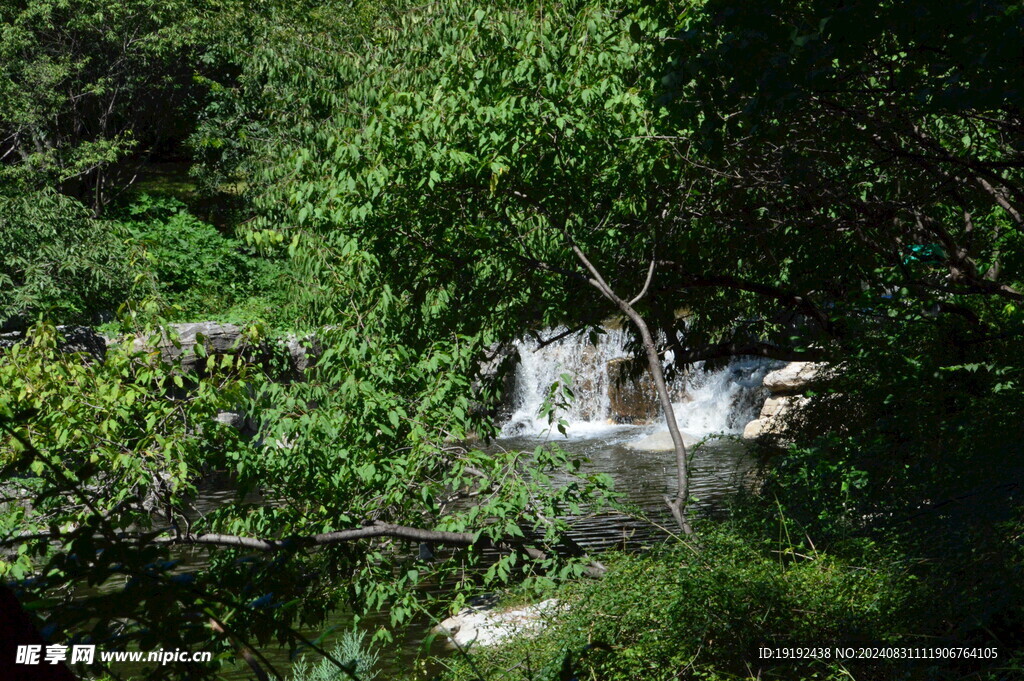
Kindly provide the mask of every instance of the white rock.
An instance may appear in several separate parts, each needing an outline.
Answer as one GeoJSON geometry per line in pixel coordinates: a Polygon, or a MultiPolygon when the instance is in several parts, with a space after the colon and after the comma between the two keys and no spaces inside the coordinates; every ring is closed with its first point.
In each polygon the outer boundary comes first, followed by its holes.
{"type": "Polygon", "coordinates": [[[744,428],[742,435],[742,438],[747,440],[756,439],[765,433],[765,429],[767,425],[766,421],[762,419],[755,419],[755,420],[748,422],[744,428]]]}
{"type": "Polygon", "coordinates": [[[791,417],[792,413],[809,404],[810,398],[800,395],[791,395],[789,396],[775,396],[768,398],[763,406],[758,419],[747,423],[742,434],[743,439],[755,439],[764,435],[784,435],[786,419],[791,417]]]}
{"type": "Polygon", "coordinates": [[[763,380],[763,385],[774,394],[783,393],[796,393],[800,392],[817,377],[818,372],[823,368],[824,364],[815,362],[792,362],[782,368],[768,373],[763,380]]]}
{"type": "Polygon", "coordinates": [[[539,603],[521,608],[498,611],[491,609],[469,607],[441,622],[436,629],[449,637],[452,646],[465,647],[472,645],[487,646],[502,643],[515,636],[536,633],[543,628],[546,620],[566,606],[559,606],[558,599],[549,599],[539,603]]]}

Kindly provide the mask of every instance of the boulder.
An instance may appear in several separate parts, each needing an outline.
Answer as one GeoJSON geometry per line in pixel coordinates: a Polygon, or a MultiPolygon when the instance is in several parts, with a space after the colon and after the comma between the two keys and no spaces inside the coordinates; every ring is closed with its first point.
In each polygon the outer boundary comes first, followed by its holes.
{"type": "MultiPolygon", "coordinates": [[[[213,322],[200,322],[183,324],[169,324],[157,343],[155,349],[159,350],[163,359],[169,362],[180,359],[183,370],[194,370],[203,359],[194,352],[200,336],[204,339],[204,346],[208,355],[217,354],[227,354],[237,352],[245,345],[242,335],[242,329],[236,325],[213,322]]],[[[138,335],[133,342],[133,349],[138,352],[149,349],[149,339],[138,335]]]]}
{"type": "Polygon", "coordinates": [[[237,430],[245,436],[250,436],[255,435],[258,431],[258,423],[252,418],[243,413],[235,411],[220,411],[214,416],[213,420],[218,423],[228,426],[237,430]]]}
{"type": "Polygon", "coordinates": [[[434,630],[447,636],[452,646],[462,648],[472,645],[487,646],[502,643],[515,636],[539,632],[546,620],[564,608],[557,600],[552,598],[530,606],[499,611],[493,609],[493,603],[467,607],[457,614],[442,621],[434,630]]]}
{"type": "Polygon", "coordinates": [[[307,370],[312,367],[323,353],[323,348],[316,335],[311,334],[301,337],[290,335],[282,341],[288,353],[291,372],[294,378],[301,379],[307,370]]]}
{"type": "Polygon", "coordinates": [[[741,437],[746,440],[750,440],[758,438],[766,434],[766,430],[768,426],[768,421],[759,418],[749,422],[745,426],[741,437]]]}
{"type": "MultiPolygon", "coordinates": [[[[62,352],[71,353],[82,353],[96,360],[102,360],[105,356],[108,344],[108,339],[86,326],[57,326],[58,338],[58,347],[62,352]]],[[[26,333],[22,330],[16,330],[0,334],[0,350],[7,349],[24,340],[26,333]]]]}
{"type": "MultiPolygon", "coordinates": [[[[670,451],[674,449],[674,445],[672,441],[671,435],[667,430],[654,433],[642,439],[637,441],[630,442],[625,445],[627,448],[639,451],[670,451]]],[[[696,444],[699,440],[695,437],[682,431],[681,433],[685,447],[690,447],[696,444]]]]}
{"type": "Polygon", "coordinates": [[[630,360],[619,358],[607,362],[608,390],[610,417],[617,424],[636,424],[649,423],[658,417],[660,408],[655,385],[648,371],[644,371],[639,377],[631,377],[628,372],[630,360]]]}
{"type": "Polygon", "coordinates": [[[814,381],[825,364],[814,362],[791,362],[782,368],[768,373],[763,380],[763,386],[774,394],[791,394],[803,392],[810,383],[814,381]]]}
{"type": "Polygon", "coordinates": [[[484,359],[480,361],[478,372],[471,385],[471,391],[474,396],[480,396],[485,387],[497,387],[501,392],[501,399],[499,404],[473,399],[470,404],[471,411],[476,414],[489,414],[501,422],[507,421],[515,411],[516,373],[515,367],[521,359],[514,345],[494,343],[488,348],[484,359]]]}
{"type": "Polygon", "coordinates": [[[784,436],[788,419],[792,417],[793,413],[801,409],[809,402],[810,398],[800,395],[776,395],[766,400],[757,419],[748,423],[745,427],[742,435],[742,439],[754,439],[767,435],[784,436]]]}
{"type": "Polygon", "coordinates": [[[773,396],[766,399],[759,414],[759,419],[769,419],[775,417],[786,410],[786,409],[792,401],[792,396],[773,396]]]}

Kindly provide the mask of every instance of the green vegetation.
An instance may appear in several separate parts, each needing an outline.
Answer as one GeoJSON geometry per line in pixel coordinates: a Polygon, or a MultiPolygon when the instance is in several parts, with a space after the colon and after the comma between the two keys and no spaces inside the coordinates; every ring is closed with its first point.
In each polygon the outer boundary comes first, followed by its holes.
{"type": "MultiPolygon", "coordinates": [[[[782,520],[780,542],[730,526],[700,526],[701,545],[669,544],[652,554],[609,556],[609,571],[601,583],[577,583],[562,589],[558,595],[570,607],[539,634],[502,647],[480,651],[473,658],[485,678],[559,679],[566,678],[633,679],[672,679],[685,669],[686,679],[748,679],[755,668],[761,669],[762,678],[783,679],[901,678],[907,662],[835,660],[835,647],[891,644],[906,625],[905,601],[913,590],[912,579],[890,558],[875,551],[869,568],[827,555],[786,543],[787,520],[782,520]],[[808,645],[830,650],[828,659],[765,661],[756,664],[758,649],[808,645]],[[505,677],[502,671],[522,662],[516,675],[505,677]]],[[[466,661],[455,657],[450,678],[480,678],[466,661]]]]}
{"type": "Polygon", "coordinates": [[[115,309],[132,285],[131,257],[125,244],[100,221],[93,219],[81,203],[50,190],[32,192],[26,195],[0,188],[0,317],[7,323],[43,310],[64,322],[89,321],[95,311],[115,309]]]}
{"type": "MultiPolygon", "coordinates": [[[[451,678],[596,679],[1001,679],[1020,672],[1024,625],[1022,333],[1024,329],[1024,107],[1019,46],[1024,10],[1001,0],[951,2],[701,1],[365,2],[23,0],[0,7],[0,325],[27,331],[23,342],[0,351],[1,573],[53,641],[91,640],[113,648],[196,648],[270,668],[260,649],[320,647],[301,635],[343,607],[359,616],[386,607],[395,626],[459,606],[473,593],[523,581],[522,594],[555,591],[572,606],[538,638],[452,659],[451,678]],[[616,503],[606,475],[580,476],[580,462],[554,446],[523,452],[489,448],[510,362],[485,372],[497,349],[528,333],[560,325],[593,336],[616,314],[631,335],[637,371],[668,374],[742,355],[829,363],[783,443],[760,443],[761,475],[725,523],[689,522],[682,441],[677,443],[680,495],[669,503],[683,537],[649,554],[612,557],[603,581],[577,582],[591,560],[565,547],[568,516],[616,503]],[[758,646],[852,646],[865,642],[999,648],[999,658],[950,662],[758,660],[758,646]],[[63,352],[57,324],[107,322],[121,339],[101,358],[63,352]],[[238,348],[173,337],[166,323],[208,320],[240,324],[238,348]],[[192,505],[203,482],[217,475],[232,493],[216,510],[198,515],[192,505]],[[300,377],[286,348],[289,336],[317,357],[300,377]],[[249,415],[255,436],[213,421],[223,411],[249,415]]],[[[295,673],[313,678],[373,672],[359,633],[334,654],[295,673]]],[[[147,678],[214,677],[218,668],[170,665],[146,670],[147,678]]],[[[571,395],[553,385],[551,403],[571,395]]]]}
{"type": "MultiPolygon", "coordinates": [[[[370,681],[378,675],[373,670],[379,659],[379,652],[366,644],[365,635],[356,631],[349,631],[344,634],[339,642],[329,653],[336,662],[349,669],[357,678],[370,681]]],[[[322,658],[316,664],[310,665],[307,660],[302,660],[295,665],[291,676],[292,681],[340,681],[350,677],[330,659],[322,658]]]]}
{"type": "Polygon", "coordinates": [[[157,301],[163,303],[165,315],[184,318],[205,319],[212,309],[218,311],[218,317],[227,321],[246,321],[277,318],[281,311],[270,309],[274,304],[281,305],[288,273],[277,259],[260,257],[253,249],[235,239],[223,235],[217,228],[200,220],[180,200],[143,194],[115,215],[119,228],[125,231],[129,243],[146,263],[143,269],[157,301]]]}

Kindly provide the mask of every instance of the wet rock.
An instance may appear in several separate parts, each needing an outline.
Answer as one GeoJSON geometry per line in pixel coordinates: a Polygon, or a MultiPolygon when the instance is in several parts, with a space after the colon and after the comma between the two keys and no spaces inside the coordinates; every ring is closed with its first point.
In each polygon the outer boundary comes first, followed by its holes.
{"type": "Polygon", "coordinates": [[[613,422],[621,424],[638,424],[649,423],[656,419],[660,411],[656,388],[649,372],[645,370],[639,377],[631,377],[628,372],[630,360],[623,358],[607,361],[608,390],[610,417],[613,422]]]}
{"type": "Polygon", "coordinates": [[[515,368],[519,362],[519,355],[514,346],[503,344],[494,344],[488,349],[484,359],[480,362],[478,374],[474,379],[471,388],[474,398],[470,404],[470,409],[473,413],[490,415],[500,421],[506,421],[511,417],[514,410],[514,402],[516,386],[516,373],[515,368]],[[500,399],[484,399],[484,394],[489,393],[493,396],[494,391],[500,392],[500,399]]]}

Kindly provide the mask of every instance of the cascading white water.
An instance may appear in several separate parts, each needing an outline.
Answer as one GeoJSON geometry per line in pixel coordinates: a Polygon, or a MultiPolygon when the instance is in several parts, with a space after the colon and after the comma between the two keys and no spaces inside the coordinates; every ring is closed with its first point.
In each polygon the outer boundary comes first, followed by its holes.
{"type": "MultiPolygon", "coordinates": [[[[613,423],[608,389],[610,384],[608,362],[625,356],[626,334],[620,330],[608,330],[597,345],[591,345],[586,335],[575,334],[540,348],[535,340],[520,341],[515,344],[521,358],[516,373],[511,417],[502,429],[502,436],[539,435],[546,431],[557,432],[547,419],[537,416],[551,385],[566,373],[572,377],[571,387],[575,398],[568,410],[557,415],[568,422],[567,434],[571,436],[593,436],[621,426],[613,423]]],[[[673,392],[682,399],[673,405],[678,425],[683,431],[698,438],[715,433],[739,433],[747,422],[754,419],[764,397],[761,382],[774,363],[758,359],[739,359],[718,370],[705,372],[698,366],[673,387],[673,392]]],[[[540,334],[545,338],[555,337],[565,329],[553,329],[540,334]]],[[[665,430],[663,415],[659,420],[665,430]]],[[[654,429],[658,430],[658,422],[653,422],[654,429]]]]}
{"type": "Polygon", "coordinates": [[[683,400],[672,405],[680,429],[697,438],[719,433],[738,434],[748,422],[756,418],[764,399],[763,378],[777,363],[758,358],[740,358],[731,360],[725,367],[711,371],[703,371],[703,363],[699,363],[686,376],[682,390],[683,400]]]}
{"type": "MultiPolygon", "coordinates": [[[[610,408],[608,362],[624,356],[625,334],[620,330],[609,330],[597,345],[591,345],[587,337],[575,334],[540,348],[535,340],[518,341],[515,346],[521,358],[516,370],[512,415],[501,431],[503,436],[540,434],[549,428],[556,433],[546,418],[539,418],[538,413],[548,393],[550,386],[564,374],[568,374],[572,379],[570,386],[575,398],[567,412],[557,414],[568,421],[572,435],[580,435],[607,428],[610,408]]],[[[543,331],[542,338],[553,338],[566,329],[543,331]]]]}

